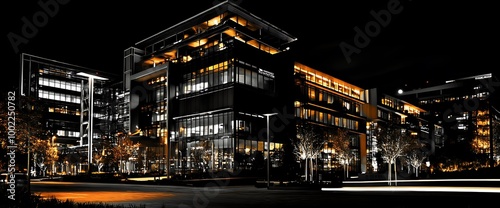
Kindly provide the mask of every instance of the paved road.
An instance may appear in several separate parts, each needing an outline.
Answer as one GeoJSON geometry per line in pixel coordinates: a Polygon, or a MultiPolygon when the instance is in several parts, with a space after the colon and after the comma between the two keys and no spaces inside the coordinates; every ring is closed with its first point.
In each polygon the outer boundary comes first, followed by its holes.
{"type": "Polygon", "coordinates": [[[495,193],[479,193],[472,189],[464,192],[442,192],[442,187],[436,187],[436,191],[429,190],[421,192],[408,186],[400,187],[372,186],[367,189],[354,190],[350,187],[329,189],[328,191],[314,190],[269,190],[248,185],[238,186],[223,186],[213,183],[209,186],[195,187],[160,185],[124,184],[106,183],[56,182],[42,181],[40,182],[32,182],[31,190],[45,197],[54,196],[59,199],[69,199],[80,202],[104,202],[112,204],[143,206],[148,208],[173,207],[185,208],[190,207],[202,208],[209,207],[223,208],[227,207],[252,208],[260,208],[269,207],[278,208],[290,206],[295,207],[343,207],[354,208],[358,207],[419,208],[445,207],[462,208],[488,207],[492,204],[498,204],[497,200],[500,195],[500,189],[495,193]],[[378,188],[385,188],[384,190],[370,191],[378,188]]]}

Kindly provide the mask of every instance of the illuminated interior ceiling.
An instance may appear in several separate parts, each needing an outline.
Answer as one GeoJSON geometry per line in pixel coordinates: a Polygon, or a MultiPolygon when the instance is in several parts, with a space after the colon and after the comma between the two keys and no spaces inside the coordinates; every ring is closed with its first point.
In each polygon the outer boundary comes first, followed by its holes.
{"type": "Polygon", "coordinates": [[[223,33],[231,37],[234,37],[235,39],[254,47],[263,51],[273,54],[275,54],[279,52],[279,50],[275,48],[261,42],[248,36],[246,36],[240,33],[234,29],[232,28],[228,28],[227,30],[223,31],[223,33]]]}
{"type": "Polygon", "coordinates": [[[234,16],[230,18],[230,20],[252,31],[256,31],[261,28],[257,26],[248,21],[240,16],[234,16]]]}
{"type": "Polygon", "coordinates": [[[154,56],[156,57],[152,57],[145,61],[146,64],[157,64],[163,62],[164,62],[164,58],[162,57],[154,56]]]}
{"type": "Polygon", "coordinates": [[[357,93],[358,93],[364,90],[363,89],[354,85],[351,84],[343,81],[330,75],[314,69],[312,68],[297,62],[295,62],[295,64],[294,68],[312,76],[314,76],[318,79],[322,79],[324,81],[331,81],[331,83],[338,83],[338,84],[343,86],[348,87],[357,93]]]}
{"type": "Polygon", "coordinates": [[[202,27],[208,28],[209,27],[215,26],[221,23],[223,15],[224,16],[226,16],[226,14],[222,15],[219,15],[207,21],[205,21],[201,24],[199,25],[202,27]]]}
{"type": "Polygon", "coordinates": [[[207,43],[208,39],[206,38],[202,38],[204,39],[200,39],[190,42],[188,45],[191,47],[198,47],[203,45],[207,43]]]}
{"type": "Polygon", "coordinates": [[[167,58],[167,60],[169,59],[171,60],[176,58],[176,54],[177,50],[171,50],[158,55],[156,55],[144,61],[145,64],[153,65],[154,64],[164,63],[167,58]]]}
{"type": "Polygon", "coordinates": [[[165,57],[172,60],[172,59],[176,59],[177,50],[170,50],[172,51],[168,51],[162,54],[165,56],[165,57]]]}
{"type": "Polygon", "coordinates": [[[231,37],[235,37],[236,35],[236,30],[233,29],[233,28],[229,28],[222,33],[224,33],[229,36],[231,37]]]}

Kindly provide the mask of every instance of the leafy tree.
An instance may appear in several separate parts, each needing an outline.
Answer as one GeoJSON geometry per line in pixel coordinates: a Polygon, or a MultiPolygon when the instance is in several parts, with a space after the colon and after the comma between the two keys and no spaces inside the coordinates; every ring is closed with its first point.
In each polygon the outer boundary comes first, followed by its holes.
{"type": "MultiPolygon", "coordinates": [[[[77,151],[71,151],[65,153],[63,159],[62,159],[64,163],[68,162],[69,164],[73,164],[77,165],[74,167],[77,167],[79,163],[82,163],[84,157],[86,157],[86,155],[84,156],[81,152],[77,151]]],[[[78,170],[70,170],[69,174],[71,174],[73,171],[73,174],[78,174],[78,170]]]]}
{"type": "Polygon", "coordinates": [[[334,149],[337,156],[344,166],[344,177],[349,177],[348,172],[349,165],[353,158],[350,141],[349,132],[347,129],[342,128],[338,128],[335,132],[330,142],[332,143],[332,148],[334,149]]]}
{"type": "Polygon", "coordinates": [[[496,160],[496,164],[499,165],[500,159],[500,121],[498,120],[493,120],[493,125],[492,123],[493,129],[493,155],[495,156],[496,160]]]}
{"type": "MultiPolygon", "coordinates": [[[[33,143],[39,144],[43,142],[47,146],[48,133],[45,131],[41,122],[43,118],[43,114],[41,112],[46,108],[41,101],[35,98],[26,96],[10,95],[8,99],[0,100],[0,142],[2,146],[2,152],[7,150],[7,145],[16,146],[16,151],[18,156],[23,155],[29,156],[27,152],[35,154],[44,155],[44,159],[52,159],[53,155],[48,148],[40,149],[39,148],[32,148],[33,143]],[[15,139],[8,138],[8,133],[9,127],[15,127],[15,139]],[[41,151],[42,152],[35,152],[34,149],[38,149],[41,151]]],[[[21,170],[22,163],[18,163],[16,169],[21,170]]],[[[2,161],[1,165],[5,165],[7,161],[3,160],[2,161]]],[[[5,160],[9,158],[1,158],[5,160]]]]}
{"type": "Polygon", "coordinates": [[[101,172],[103,167],[104,167],[112,163],[113,159],[113,147],[109,139],[107,139],[104,135],[95,146],[97,150],[93,154],[93,158],[96,162],[98,170],[98,172],[101,172]]]}
{"type": "Polygon", "coordinates": [[[114,162],[118,162],[119,166],[119,170],[122,174],[126,171],[130,174],[130,170],[125,166],[125,162],[129,160],[129,158],[137,154],[137,152],[136,152],[140,145],[140,143],[134,143],[130,138],[129,134],[121,132],[117,134],[118,143],[113,149],[113,160],[114,162]]]}
{"type": "Polygon", "coordinates": [[[310,163],[311,169],[312,172],[312,165],[313,159],[317,157],[321,152],[323,148],[326,141],[320,135],[314,127],[310,124],[301,124],[297,125],[297,133],[296,138],[293,139],[292,142],[294,146],[294,152],[296,156],[300,159],[305,161],[305,180],[308,181],[310,180],[308,170],[308,163],[310,163]]]}

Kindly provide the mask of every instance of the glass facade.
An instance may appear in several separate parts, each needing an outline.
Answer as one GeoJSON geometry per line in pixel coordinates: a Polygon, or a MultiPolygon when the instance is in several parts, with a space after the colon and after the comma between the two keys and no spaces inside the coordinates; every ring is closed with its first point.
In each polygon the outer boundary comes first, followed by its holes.
{"type": "MultiPolygon", "coordinates": [[[[78,154],[84,154],[88,151],[81,145],[87,142],[87,138],[83,139],[84,135],[81,128],[82,123],[81,118],[90,114],[83,110],[82,105],[83,101],[82,92],[88,91],[86,79],[78,74],[79,72],[94,73],[98,71],[58,61],[48,59],[29,54],[21,54],[21,95],[31,97],[40,100],[44,103],[43,118],[41,122],[47,133],[47,138],[52,138],[52,143],[57,149],[58,155],[60,159],[53,168],[48,170],[50,173],[65,174],[77,174],[84,171],[88,164],[86,157],[75,160],[67,159],[78,150],[78,154]]],[[[100,143],[103,137],[110,138],[114,127],[113,123],[115,118],[114,110],[115,106],[114,101],[114,97],[116,90],[110,83],[116,78],[113,74],[109,74],[104,72],[100,73],[105,77],[110,79],[109,82],[99,81],[94,84],[95,98],[93,105],[95,110],[92,115],[95,121],[94,132],[91,137],[96,144],[100,143]]]]}
{"type": "Polygon", "coordinates": [[[294,105],[294,113],[295,117],[303,121],[314,124],[321,128],[326,141],[320,155],[317,159],[317,170],[327,173],[333,170],[345,169],[349,172],[360,173],[365,165],[361,163],[362,156],[361,151],[366,151],[361,143],[366,143],[365,138],[366,121],[363,117],[363,113],[362,108],[365,104],[365,93],[363,89],[343,81],[300,63],[295,63],[294,68],[294,74],[299,79],[298,91],[294,105]],[[351,160],[348,162],[340,159],[333,146],[333,136],[338,128],[349,130],[351,160]]]}
{"type": "MultiPolygon", "coordinates": [[[[140,142],[153,144],[161,141],[168,165],[165,167],[172,176],[192,176],[223,171],[248,170],[253,171],[264,168],[263,160],[267,158],[264,137],[257,135],[265,126],[266,121],[262,114],[271,112],[272,102],[254,105],[250,102],[274,99],[276,88],[276,65],[272,56],[285,50],[281,48],[285,43],[293,42],[295,38],[238,8],[219,9],[203,13],[203,18],[197,18],[182,22],[177,28],[159,33],[140,42],[124,53],[125,90],[130,92],[129,115],[124,114],[124,118],[128,117],[130,132],[136,132],[140,142]]],[[[283,142],[270,142],[271,154],[275,155],[283,149],[283,142]]],[[[280,160],[277,155],[273,161],[273,166],[278,165],[280,160]]]]}

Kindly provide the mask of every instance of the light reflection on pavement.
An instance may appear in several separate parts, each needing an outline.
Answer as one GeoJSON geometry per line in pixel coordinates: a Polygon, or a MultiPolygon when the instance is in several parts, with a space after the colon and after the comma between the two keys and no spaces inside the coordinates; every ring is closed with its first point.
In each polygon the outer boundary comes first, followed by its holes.
{"type": "Polygon", "coordinates": [[[64,201],[68,200],[76,202],[124,202],[141,201],[159,199],[164,199],[175,195],[171,193],[151,192],[124,192],[102,191],[91,191],[89,192],[58,192],[34,193],[43,198],[50,198],[54,197],[60,200],[64,201]]]}

